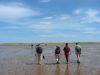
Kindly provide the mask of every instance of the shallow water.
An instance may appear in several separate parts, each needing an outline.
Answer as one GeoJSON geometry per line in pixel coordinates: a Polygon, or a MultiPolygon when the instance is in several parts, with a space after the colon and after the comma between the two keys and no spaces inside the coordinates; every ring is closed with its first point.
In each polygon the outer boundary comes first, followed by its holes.
{"type": "Polygon", "coordinates": [[[44,50],[43,54],[45,55],[45,59],[42,61],[42,65],[38,65],[36,61],[35,52],[35,46],[32,50],[30,46],[0,46],[0,75],[99,75],[100,73],[100,46],[99,46],[100,44],[82,44],[81,46],[82,48],[81,63],[79,64],[76,63],[76,58],[74,50],[74,45],[70,45],[71,49],[71,53],[69,62],[70,62],[67,66],[66,61],[63,54],[63,46],[65,45],[61,46],[62,51],[61,52],[62,55],[61,56],[60,64],[56,64],[55,55],[54,57],[54,52],[55,46],[42,46],[44,50]]]}

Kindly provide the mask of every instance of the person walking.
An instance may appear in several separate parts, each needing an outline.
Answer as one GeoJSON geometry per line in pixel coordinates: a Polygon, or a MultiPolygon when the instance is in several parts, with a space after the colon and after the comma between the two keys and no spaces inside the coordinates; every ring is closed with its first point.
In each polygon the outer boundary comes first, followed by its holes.
{"type": "Polygon", "coordinates": [[[81,51],[81,47],[77,42],[75,48],[75,53],[77,57],[77,63],[80,63],[80,59],[81,51]]]}
{"type": "Polygon", "coordinates": [[[69,55],[71,54],[70,47],[69,48],[68,43],[66,43],[64,48],[63,49],[66,59],[68,65],[69,59],[69,55]]]}
{"type": "Polygon", "coordinates": [[[43,54],[42,56],[43,50],[42,46],[41,48],[39,43],[36,47],[36,54],[38,62],[38,65],[39,63],[40,65],[43,58],[43,54]]]}
{"type": "Polygon", "coordinates": [[[57,45],[55,51],[55,55],[57,63],[58,64],[59,64],[60,56],[60,47],[58,46],[57,45]]]}
{"type": "Polygon", "coordinates": [[[31,44],[31,48],[32,50],[34,45],[32,44],[31,44]]]}

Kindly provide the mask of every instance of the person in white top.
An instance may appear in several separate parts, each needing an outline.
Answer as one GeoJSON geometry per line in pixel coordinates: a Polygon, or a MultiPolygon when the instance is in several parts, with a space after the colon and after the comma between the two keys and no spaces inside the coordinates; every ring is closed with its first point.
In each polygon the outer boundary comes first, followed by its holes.
{"type": "Polygon", "coordinates": [[[80,59],[81,51],[81,47],[77,42],[75,48],[75,53],[77,57],[77,63],[80,63],[80,59]]]}

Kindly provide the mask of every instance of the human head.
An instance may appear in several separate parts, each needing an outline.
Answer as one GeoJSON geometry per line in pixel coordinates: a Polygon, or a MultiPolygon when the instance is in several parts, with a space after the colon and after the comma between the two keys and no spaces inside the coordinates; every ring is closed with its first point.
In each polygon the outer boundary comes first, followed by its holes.
{"type": "Polygon", "coordinates": [[[67,46],[68,46],[68,43],[64,44],[67,46]]]}
{"type": "Polygon", "coordinates": [[[78,45],[78,43],[75,44],[78,45]]]}

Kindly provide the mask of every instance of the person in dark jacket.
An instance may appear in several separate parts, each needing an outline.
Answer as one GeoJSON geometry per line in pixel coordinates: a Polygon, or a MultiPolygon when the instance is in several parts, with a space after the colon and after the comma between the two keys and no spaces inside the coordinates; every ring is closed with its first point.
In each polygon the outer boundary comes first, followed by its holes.
{"type": "Polygon", "coordinates": [[[68,65],[69,59],[69,55],[71,54],[70,47],[69,48],[68,43],[66,43],[64,48],[63,49],[66,59],[68,65]]]}
{"type": "Polygon", "coordinates": [[[58,46],[57,45],[55,51],[55,55],[57,63],[58,64],[59,64],[60,56],[60,47],[58,46]]]}
{"type": "Polygon", "coordinates": [[[31,48],[32,50],[34,45],[32,44],[31,44],[31,48]]]}
{"type": "Polygon", "coordinates": [[[43,48],[39,46],[41,45],[39,44],[37,45],[36,46],[36,54],[38,62],[38,64],[42,64],[41,63],[43,57],[42,53],[43,55],[43,48]]]}

